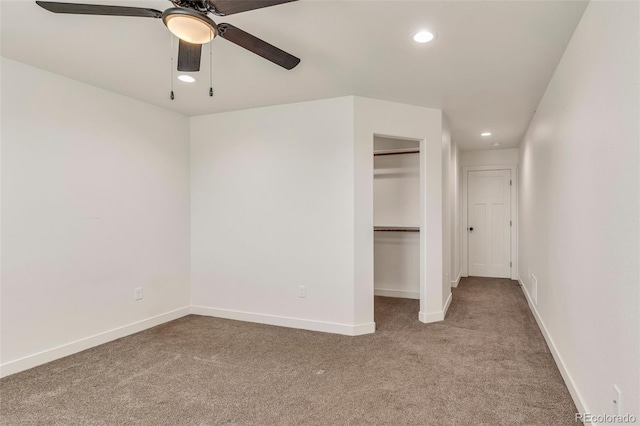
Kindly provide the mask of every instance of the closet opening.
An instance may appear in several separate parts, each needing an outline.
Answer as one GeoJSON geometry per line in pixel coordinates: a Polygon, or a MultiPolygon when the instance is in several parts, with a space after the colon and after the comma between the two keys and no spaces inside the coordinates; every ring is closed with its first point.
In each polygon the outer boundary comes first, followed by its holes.
{"type": "Polygon", "coordinates": [[[374,221],[374,291],[375,321],[379,329],[400,316],[415,315],[420,309],[420,261],[421,257],[420,230],[420,141],[375,135],[373,144],[374,172],[373,187],[374,221]]]}

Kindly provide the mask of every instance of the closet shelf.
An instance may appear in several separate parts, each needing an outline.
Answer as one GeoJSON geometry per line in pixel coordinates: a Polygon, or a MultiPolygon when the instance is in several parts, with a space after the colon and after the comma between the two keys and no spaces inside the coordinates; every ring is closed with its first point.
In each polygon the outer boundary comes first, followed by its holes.
{"type": "Polygon", "coordinates": [[[420,232],[420,228],[418,227],[414,227],[392,226],[374,226],[374,231],[377,232],[420,232]]]}
{"type": "Polygon", "coordinates": [[[419,149],[411,148],[409,149],[404,149],[384,150],[380,150],[374,151],[374,156],[398,155],[407,154],[413,154],[420,153],[419,149]]]}
{"type": "Polygon", "coordinates": [[[374,169],[374,176],[391,175],[419,175],[420,169],[412,167],[404,167],[406,168],[378,169],[374,169]]]}

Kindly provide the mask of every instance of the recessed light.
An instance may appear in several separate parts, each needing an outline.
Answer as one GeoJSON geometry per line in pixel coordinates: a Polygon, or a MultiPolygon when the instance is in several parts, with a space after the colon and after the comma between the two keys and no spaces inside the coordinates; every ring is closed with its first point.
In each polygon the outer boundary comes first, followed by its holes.
{"type": "Polygon", "coordinates": [[[435,39],[435,34],[431,32],[422,30],[416,33],[413,37],[414,41],[418,43],[427,43],[435,39]]]}
{"type": "Polygon", "coordinates": [[[492,144],[493,147],[497,147],[501,145],[500,143],[496,142],[492,144]]]}
{"type": "Polygon", "coordinates": [[[490,132],[484,132],[480,134],[483,137],[487,137],[492,135],[492,133],[490,132]]]}
{"type": "Polygon", "coordinates": [[[180,80],[187,83],[192,83],[196,81],[195,78],[189,75],[179,75],[178,78],[180,80]]]}

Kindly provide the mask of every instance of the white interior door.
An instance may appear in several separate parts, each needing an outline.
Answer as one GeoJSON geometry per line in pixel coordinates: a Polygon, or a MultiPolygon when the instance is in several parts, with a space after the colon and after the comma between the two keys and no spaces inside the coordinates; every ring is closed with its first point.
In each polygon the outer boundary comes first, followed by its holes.
{"type": "Polygon", "coordinates": [[[490,171],[468,171],[468,221],[467,225],[468,241],[468,275],[473,276],[510,278],[511,260],[511,249],[510,245],[511,235],[511,170],[492,170],[490,171]]]}

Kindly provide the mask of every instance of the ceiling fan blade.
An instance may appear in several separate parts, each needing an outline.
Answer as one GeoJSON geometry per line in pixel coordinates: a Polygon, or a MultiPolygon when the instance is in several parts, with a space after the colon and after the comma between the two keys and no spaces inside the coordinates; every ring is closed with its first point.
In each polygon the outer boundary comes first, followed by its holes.
{"type": "Polygon", "coordinates": [[[290,70],[299,64],[300,59],[262,40],[240,29],[229,24],[224,23],[218,25],[218,29],[220,36],[280,66],[288,70],[290,70]]]}
{"type": "Polygon", "coordinates": [[[142,17],[161,18],[162,12],[153,9],[119,6],[96,5],[90,4],[61,3],[57,2],[36,1],[37,4],[50,12],[68,14],[104,15],[142,17]]]}
{"type": "Polygon", "coordinates": [[[178,71],[189,72],[196,72],[200,70],[201,59],[202,45],[198,44],[191,44],[180,39],[179,42],[178,59],[178,63],[177,67],[178,71]]]}
{"type": "Polygon", "coordinates": [[[219,16],[224,16],[247,11],[282,4],[298,0],[208,0],[210,5],[215,9],[213,13],[219,16]]]}

